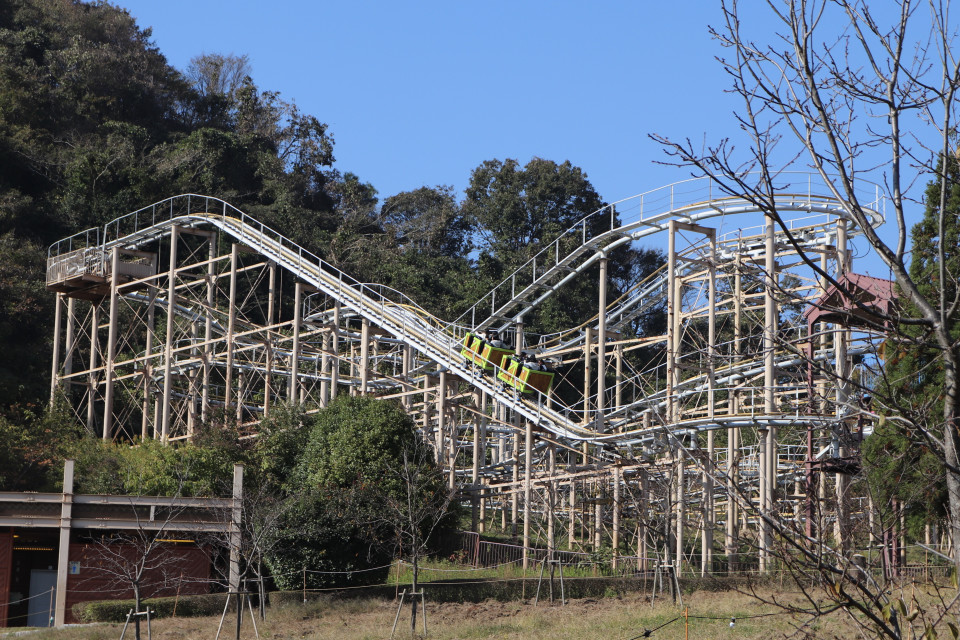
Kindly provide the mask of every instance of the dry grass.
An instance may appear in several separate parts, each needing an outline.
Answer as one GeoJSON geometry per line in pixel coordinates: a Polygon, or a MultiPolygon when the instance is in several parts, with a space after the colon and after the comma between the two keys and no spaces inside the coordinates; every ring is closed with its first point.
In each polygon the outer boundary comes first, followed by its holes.
{"type": "MultiPolygon", "coordinates": [[[[575,600],[563,606],[541,602],[536,608],[531,601],[505,603],[490,601],[474,604],[427,604],[429,638],[436,640],[522,639],[527,640],[578,640],[583,639],[630,640],[665,624],[649,636],[656,640],[694,638],[701,640],[771,640],[775,638],[862,638],[847,614],[839,613],[818,621],[785,613],[769,605],[761,605],[749,595],[729,592],[720,593],[702,591],[685,596],[690,628],[684,629],[683,608],[659,599],[653,606],[645,596],[639,593],[617,598],[575,600]],[[729,625],[731,616],[738,618],[733,630],[729,625]]],[[[296,639],[376,640],[389,638],[397,606],[395,602],[371,600],[338,601],[328,599],[267,610],[267,621],[259,624],[260,637],[265,640],[296,639]]],[[[157,640],[214,639],[220,619],[214,618],[161,619],[153,623],[153,638],[157,640]]],[[[120,625],[97,625],[87,627],[40,631],[27,637],[38,640],[116,640],[120,635],[120,625]]],[[[399,640],[409,638],[409,608],[405,607],[396,636],[399,640]]],[[[795,593],[770,591],[762,595],[784,602],[797,601],[795,593]]],[[[255,638],[249,615],[244,618],[241,638],[255,638]]],[[[234,638],[235,618],[228,619],[220,638],[234,638]]]]}

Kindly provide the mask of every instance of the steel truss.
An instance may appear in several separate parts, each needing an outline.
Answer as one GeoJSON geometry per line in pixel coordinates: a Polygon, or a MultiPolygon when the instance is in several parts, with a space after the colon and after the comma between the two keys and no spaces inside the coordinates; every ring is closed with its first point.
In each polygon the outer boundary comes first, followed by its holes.
{"type": "MultiPolygon", "coordinates": [[[[190,440],[201,426],[236,423],[244,436],[255,437],[260,421],[284,402],[319,410],[340,394],[369,394],[401,401],[431,445],[450,482],[471,505],[475,532],[499,525],[529,548],[597,553],[609,547],[614,561],[644,569],[663,561],[691,571],[770,569],[774,536],[770,521],[792,521],[809,535],[831,535],[842,547],[852,544],[852,522],[861,516],[850,490],[857,443],[872,423],[853,373],[855,360],[862,378],[876,369],[878,333],[870,328],[808,321],[804,313],[826,297],[827,283],[810,268],[810,255],[836,279],[852,272],[850,239],[858,234],[842,204],[805,175],[773,199],[784,228],[749,202],[720,192],[710,181],[687,181],[617,203],[591,215],[610,219],[610,231],[588,238],[593,220],[580,221],[451,324],[435,318],[399,292],[359,282],[219,199],[191,194],[171,198],[55,244],[48,255],[47,287],[57,293],[51,399],[61,395],[90,432],[109,439],[190,440]],[[495,327],[516,346],[554,362],[564,381],[556,393],[521,395],[460,356],[465,334],[495,327]],[[599,268],[597,316],[558,335],[534,336],[524,330],[524,317],[574,278],[591,277],[599,268]],[[651,238],[667,247],[668,265],[617,300],[607,301],[606,262],[615,248],[651,238]],[[636,319],[661,310],[667,316],[664,335],[633,335],[636,319]]],[[[874,200],[879,224],[882,201],[874,200]]]]}

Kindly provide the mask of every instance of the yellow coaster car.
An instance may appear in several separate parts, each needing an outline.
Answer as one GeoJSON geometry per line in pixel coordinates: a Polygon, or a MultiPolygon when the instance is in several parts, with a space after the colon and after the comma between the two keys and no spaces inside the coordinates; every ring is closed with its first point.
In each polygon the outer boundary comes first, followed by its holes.
{"type": "Polygon", "coordinates": [[[472,332],[467,332],[462,342],[463,347],[461,350],[461,355],[470,362],[474,361],[474,357],[478,355],[483,339],[472,332]],[[474,351],[474,345],[476,345],[476,351],[474,351]]]}
{"type": "Polygon", "coordinates": [[[496,367],[502,367],[505,359],[514,352],[508,348],[495,347],[486,341],[482,337],[472,333],[467,333],[463,341],[463,348],[461,351],[461,355],[478,366],[485,371],[492,371],[496,367]]]}
{"type": "Polygon", "coordinates": [[[551,372],[532,369],[526,366],[522,366],[519,360],[512,357],[508,359],[506,368],[501,370],[498,375],[498,379],[517,389],[522,393],[531,393],[538,390],[545,395],[550,392],[555,374],[551,372]]]}

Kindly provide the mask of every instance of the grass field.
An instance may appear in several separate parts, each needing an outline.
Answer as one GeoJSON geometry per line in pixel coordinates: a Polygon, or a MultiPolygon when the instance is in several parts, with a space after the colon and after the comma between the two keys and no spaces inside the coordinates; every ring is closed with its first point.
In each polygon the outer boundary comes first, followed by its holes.
{"type": "MultiPolygon", "coordinates": [[[[577,640],[584,639],[627,640],[642,636],[645,630],[657,629],[647,637],[658,639],[680,639],[769,640],[780,637],[819,638],[862,638],[845,614],[835,614],[827,621],[813,621],[802,616],[786,614],[774,607],[761,605],[744,593],[702,591],[684,597],[688,617],[685,629],[684,608],[659,599],[652,605],[644,594],[573,601],[564,606],[542,602],[535,607],[532,600],[505,603],[490,601],[473,604],[426,604],[429,637],[436,640],[509,639],[542,640],[577,640]],[[729,627],[731,616],[737,618],[733,628],[729,627]]],[[[323,599],[303,605],[291,605],[267,610],[267,620],[258,624],[261,639],[309,639],[376,640],[389,638],[398,605],[392,601],[323,599]]],[[[220,617],[155,620],[152,626],[152,637],[158,640],[214,639],[220,617]]],[[[103,625],[39,631],[26,637],[38,640],[115,640],[120,637],[120,625],[103,625]]],[[[409,638],[409,608],[404,608],[396,638],[409,638]]],[[[235,637],[235,617],[229,615],[220,638],[235,637]]],[[[249,615],[243,620],[241,638],[255,638],[249,615]]],[[[764,594],[784,602],[795,600],[795,594],[774,591],[764,594]]],[[[132,638],[132,629],[127,629],[127,637],[132,638]]]]}

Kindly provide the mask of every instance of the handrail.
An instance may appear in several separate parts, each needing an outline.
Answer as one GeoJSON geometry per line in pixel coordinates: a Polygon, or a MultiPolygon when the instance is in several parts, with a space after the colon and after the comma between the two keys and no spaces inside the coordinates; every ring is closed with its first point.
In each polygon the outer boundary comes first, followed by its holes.
{"type": "MultiPolygon", "coordinates": [[[[668,219],[675,218],[690,222],[723,215],[756,212],[760,209],[747,199],[730,196],[721,191],[711,178],[692,178],[608,204],[580,219],[468,308],[455,322],[483,330],[496,318],[506,316],[514,306],[526,300],[537,286],[555,276],[583,254],[597,250],[609,251],[618,240],[634,240],[663,230],[668,219]],[[608,214],[611,220],[610,229],[595,237],[587,238],[587,228],[593,226],[590,222],[608,214]],[[623,216],[616,225],[617,206],[632,202],[631,215],[623,216]],[[575,248],[561,258],[561,244],[574,239],[575,248]],[[518,280],[523,288],[516,292],[518,280]],[[504,302],[497,306],[498,299],[504,302]]],[[[786,181],[774,199],[784,210],[818,212],[840,218],[850,218],[825,185],[815,185],[814,179],[821,179],[817,174],[785,172],[779,175],[784,178],[801,177],[806,179],[806,192],[789,191],[792,183],[786,181]],[[824,189],[824,193],[815,193],[814,186],[824,189]]],[[[866,212],[875,228],[884,221],[881,211],[884,202],[879,186],[862,180],[861,184],[874,187],[874,196],[867,195],[866,212]]]]}

